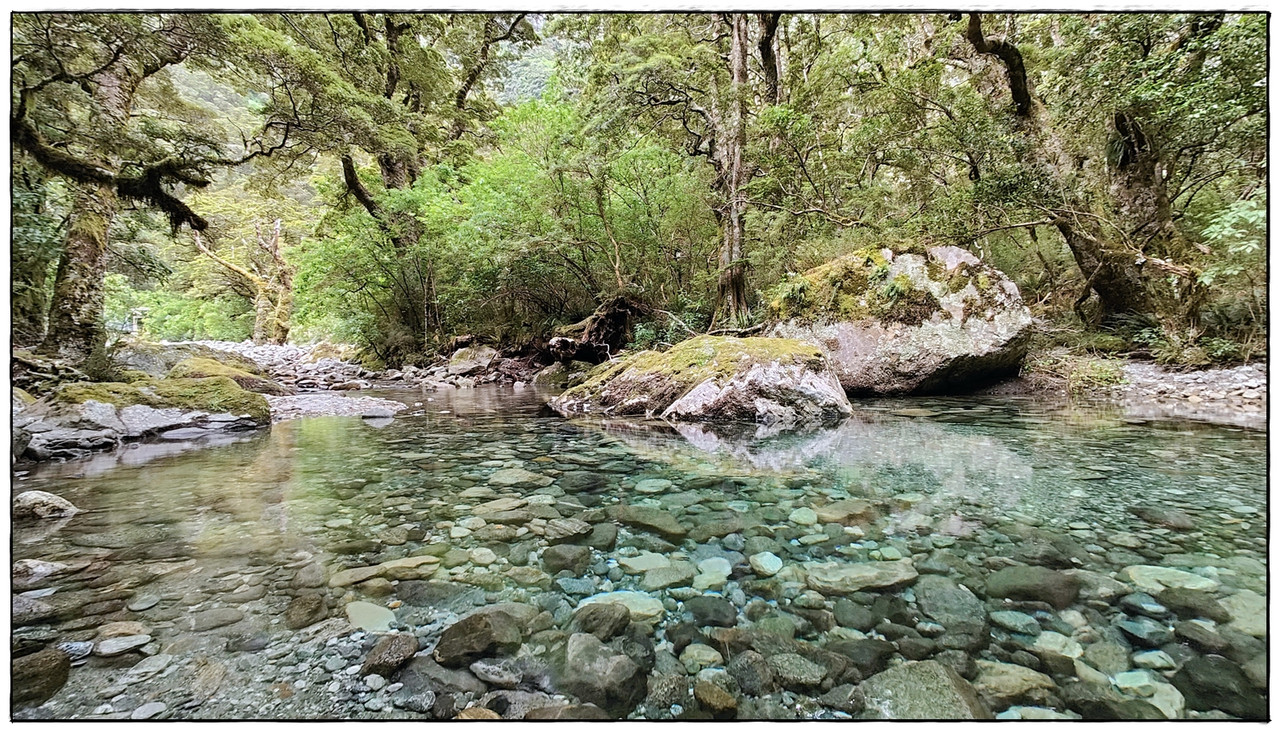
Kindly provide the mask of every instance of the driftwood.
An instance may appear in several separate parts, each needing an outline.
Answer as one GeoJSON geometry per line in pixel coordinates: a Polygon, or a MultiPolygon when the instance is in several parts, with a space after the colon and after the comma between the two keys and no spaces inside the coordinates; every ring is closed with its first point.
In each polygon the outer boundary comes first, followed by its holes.
{"type": "Polygon", "coordinates": [[[619,351],[629,339],[633,318],[650,313],[650,308],[643,303],[621,294],[602,302],[590,316],[575,324],[561,328],[548,344],[548,351],[557,361],[566,362],[575,360],[596,363],[603,362],[619,351]]]}

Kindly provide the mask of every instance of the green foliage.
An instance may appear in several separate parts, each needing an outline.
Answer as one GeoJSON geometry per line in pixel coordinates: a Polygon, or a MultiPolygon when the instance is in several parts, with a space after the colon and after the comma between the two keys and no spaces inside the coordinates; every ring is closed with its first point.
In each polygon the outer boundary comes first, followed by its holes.
{"type": "Polygon", "coordinates": [[[1245,273],[1261,275],[1265,266],[1265,247],[1267,232],[1267,209],[1265,192],[1251,198],[1232,203],[1215,216],[1203,232],[1205,243],[1220,254],[1201,273],[1198,280],[1205,285],[1212,285],[1217,281],[1238,277],[1245,273]]]}
{"type": "MultiPolygon", "coordinates": [[[[389,363],[418,359],[464,332],[524,343],[583,318],[604,298],[625,292],[664,312],[636,325],[633,337],[642,348],[679,342],[707,326],[716,303],[726,175],[714,122],[745,101],[745,258],[752,294],[780,317],[876,315],[916,322],[937,305],[889,272],[877,252],[949,244],[966,247],[1012,278],[1030,304],[1058,330],[1047,337],[1082,354],[1119,354],[1136,345],[1178,364],[1249,358],[1266,343],[1266,15],[1256,13],[983,14],[985,27],[1020,49],[1037,93],[1036,129],[1056,146],[1046,165],[1025,164],[1037,139],[1009,114],[1004,68],[989,55],[974,54],[960,22],[939,14],[782,14],[779,39],[784,56],[777,99],[765,94],[755,18],[750,29],[748,98],[731,98],[724,22],[712,14],[585,14],[544,19],[510,14],[87,14],[15,16],[14,93],[66,69],[77,74],[109,59],[108,39],[121,39],[133,61],[157,60],[165,44],[150,43],[161,18],[198,35],[193,53],[141,83],[126,122],[111,127],[80,84],[44,85],[28,114],[56,147],[130,172],[165,159],[194,161],[186,201],[209,222],[204,241],[227,263],[264,275],[271,271],[253,227],[282,219],[292,280],[294,339],[358,342],[368,359],[389,363]],[[1192,272],[1165,284],[1149,260],[1146,274],[1180,311],[1153,322],[1087,327],[1071,311],[1086,279],[1049,214],[1068,203],[1112,245],[1192,272]],[[1150,140],[1172,229],[1150,242],[1130,240],[1116,196],[1125,141],[1116,129],[1116,113],[1128,115],[1150,140]],[[281,146],[211,180],[217,161],[274,145],[281,146]],[[346,155],[362,190],[353,195],[339,163],[346,155]]],[[[145,307],[144,334],[154,338],[247,338],[254,330],[254,288],[153,215],[126,211],[112,224],[105,320],[121,327],[145,307]]],[[[66,185],[20,158],[13,185],[14,337],[38,341],[68,210],[66,185]]]]}
{"type": "Polygon", "coordinates": [[[10,230],[12,273],[11,295],[13,334],[15,343],[30,344],[38,342],[44,333],[46,316],[52,291],[58,258],[62,250],[60,225],[66,209],[65,187],[60,180],[47,178],[24,166],[15,166],[11,196],[12,217],[10,230]]]}
{"type": "Polygon", "coordinates": [[[1063,385],[1072,397],[1089,397],[1104,393],[1111,388],[1126,383],[1123,367],[1124,361],[1103,358],[1075,355],[1058,351],[1033,353],[1024,366],[1024,372],[1049,377],[1063,385]]]}
{"type": "Polygon", "coordinates": [[[229,293],[210,298],[193,294],[177,293],[165,288],[147,289],[135,289],[124,275],[111,273],[106,276],[105,291],[105,314],[108,324],[117,329],[125,329],[135,312],[142,314],[141,323],[141,335],[154,340],[221,340],[238,341],[247,339],[252,331],[253,312],[244,298],[229,293]]]}

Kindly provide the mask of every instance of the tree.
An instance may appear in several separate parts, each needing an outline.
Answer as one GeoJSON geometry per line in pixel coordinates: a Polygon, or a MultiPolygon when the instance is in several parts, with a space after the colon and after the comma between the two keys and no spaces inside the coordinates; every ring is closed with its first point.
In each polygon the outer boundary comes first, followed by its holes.
{"type": "Polygon", "coordinates": [[[1188,263],[1187,248],[1175,224],[1174,198],[1225,174],[1201,169],[1221,131],[1260,117],[1265,111],[1264,96],[1252,81],[1263,78],[1257,51],[1232,58],[1213,37],[1224,29],[1223,15],[1161,16],[1130,14],[1088,19],[1073,18],[1057,27],[1064,44],[1074,42],[1063,66],[1089,71],[1083,79],[1072,79],[1071,98],[1059,97],[1060,113],[1052,116],[1036,97],[1021,50],[1011,39],[984,34],[981,13],[970,13],[964,33],[975,52],[998,60],[1004,72],[1016,127],[1024,139],[1022,161],[1025,167],[1048,174],[1054,194],[1038,204],[1063,236],[1086,280],[1078,306],[1092,289],[1099,297],[1102,316],[1128,313],[1155,314],[1160,308],[1193,323],[1207,295],[1199,282],[1199,268],[1188,263]],[[1108,137],[1105,150],[1072,146],[1067,139],[1088,139],[1080,128],[1064,131],[1059,120],[1083,117],[1088,124],[1105,127],[1108,137]],[[1092,207],[1084,195],[1087,184],[1075,171],[1096,164],[1105,158],[1104,205],[1092,207]],[[1213,117],[1224,127],[1208,129],[1184,117],[1213,117]],[[1162,292],[1159,282],[1169,277],[1176,285],[1162,292]],[[1213,103],[1229,89],[1231,103],[1213,103]],[[1212,110],[1209,115],[1192,114],[1194,106],[1212,110]],[[1170,185],[1191,186],[1171,196],[1170,185]],[[1209,57],[1216,72],[1205,73],[1209,57]]]}
{"type": "MultiPolygon", "coordinates": [[[[739,328],[749,317],[746,250],[747,185],[758,169],[747,157],[749,127],[762,106],[748,70],[753,62],[749,15],[740,13],[710,15],[603,16],[574,29],[582,41],[591,43],[591,85],[587,91],[595,98],[599,115],[612,120],[637,112],[682,144],[687,155],[704,157],[714,171],[712,188],[716,198],[715,211],[721,229],[715,314],[713,321],[739,328]],[[619,110],[615,102],[621,97],[626,106],[619,110]]],[[[761,23],[762,33],[755,46],[763,55],[766,104],[778,99],[777,59],[774,48],[778,19],[767,13],[761,23]]]]}
{"type": "Polygon", "coordinates": [[[429,334],[440,335],[437,262],[422,245],[425,232],[408,203],[425,167],[464,155],[476,143],[472,123],[492,113],[486,83],[501,73],[505,45],[530,45],[536,38],[525,14],[501,15],[354,14],[280,14],[261,18],[276,36],[262,43],[254,63],[273,78],[267,112],[271,119],[295,129],[311,150],[339,158],[344,190],[375,224],[381,241],[391,248],[400,265],[384,273],[391,294],[382,304],[389,338],[379,351],[394,363],[424,350],[429,334]],[[375,166],[363,167],[358,158],[372,159],[375,166]]]}
{"type": "MultiPolygon", "coordinates": [[[[136,202],[163,211],[175,231],[182,226],[201,231],[208,223],[184,202],[174,188],[207,186],[213,170],[238,164],[273,151],[264,141],[242,141],[246,152],[232,159],[223,155],[223,136],[189,106],[164,91],[164,70],[189,60],[212,63],[240,21],[213,15],[159,14],[21,14],[14,17],[12,141],[16,148],[45,169],[74,183],[71,210],[55,281],[47,333],[40,348],[48,353],[83,361],[102,339],[103,278],[106,270],[110,228],[123,202],[136,202]],[[163,108],[156,108],[148,97],[155,90],[163,108]]],[[[284,129],[280,145],[288,139],[284,129]]]]}

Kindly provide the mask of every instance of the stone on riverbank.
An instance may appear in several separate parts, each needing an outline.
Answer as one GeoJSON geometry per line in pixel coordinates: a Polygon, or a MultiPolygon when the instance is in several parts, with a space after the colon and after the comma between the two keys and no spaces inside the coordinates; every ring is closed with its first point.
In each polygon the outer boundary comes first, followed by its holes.
{"type": "Polygon", "coordinates": [[[294,629],[300,629],[312,625],[325,619],[328,613],[324,595],[317,592],[300,594],[291,600],[284,613],[284,621],[287,628],[294,629]]]}
{"type": "Polygon", "coordinates": [[[94,451],[113,448],[125,442],[176,430],[197,430],[196,435],[256,428],[270,424],[270,408],[262,395],[243,390],[232,380],[223,376],[195,379],[142,379],[131,383],[113,382],[79,382],[64,385],[22,412],[14,423],[32,434],[25,454],[35,460],[79,457],[94,451]]]}
{"type": "Polygon", "coordinates": [[[248,391],[279,396],[294,394],[294,390],[285,387],[271,379],[212,358],[195,357],[186,359],[176,364],[167,375],[168,379],[203,378],[222,376],[229,378],[242,388],[248,391]]]}
{"type": "Polygon", "coordinates": [[[653,416],[682,421],[747,421],[787,427],[832,421],[851,414],[852,408],[817,348],[794,340],[701,336],[679,343],[666,352],[645,351],[614,362],[584,383],[550,400],[549,405],[564,417],[591,414],[653,416]]]}
{"type": "Polygon", "coordinates": [[[11,667],[11,683],[10,696],[13,707],[32,706],[42,704],[54,695],[66,682],[69,675],[71,659],[64,653],[51,647],[13,659],[11,667]]]}
{"type": "Polygon", "coordinates": [[[869,248],[847,255],[783,282],[771,291],[770,313],[775,322],[770,335],[803,340],[821,347],[845,391],[851,394],[888,394],[944,391],[1016,372],[1025,354],[1033,320],[1014,283],[1002,273],[957,246],[929,247],[924,254],[869,248]]]}

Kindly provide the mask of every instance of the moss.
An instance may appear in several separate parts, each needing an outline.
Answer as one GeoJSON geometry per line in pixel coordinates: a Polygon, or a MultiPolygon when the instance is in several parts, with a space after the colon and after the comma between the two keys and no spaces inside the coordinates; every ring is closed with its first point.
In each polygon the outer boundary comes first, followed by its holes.
{"type": "Polygon", "coordinates": [[[124,369],[119,374],[122,381],[128,383],[147,380],[151,378],[147,373],[138,370],[124,369]]]}
{"type": "Polygon", "coordinates": [[[186,359],[175,365],[168,374],[167,378],[174,379],[200,378],[218,376],[230,378],[242,388],[251,391],[276,395],[284,395],[289,393],[285,388],[271,380],[208,358],[195,357],[186,359]]]}
{"type": "Polygon", "coordinates": [[[157,380],[150,385],[157,398],[172,406],[216,412],[226,412],[234,414],[250,414],[255,420],[265,423],[270,422],[270,408],[264,396],[243,389],[230,378],[219,376],[204,378],[157,380]]]}
{"type": "Polygon", "coordinates": [[[794,276],[774,287],[769,294],[771,316],[780,320],[796,318],[803,320],[857,320],[869,317],[868,299],[872,285],[883,282],[889,272],[889,263],[879,249],[868,247],[814,268],[801,275],[794,276]]]}
{"type": "Polygon", "coordinates": [[[737,372],[744,360],[756,363],[778,362],[807,364],[812,369],[821,370],[825,364],[822,353],[816,346],[798,340],[775,338],[746,338],[699,336],[677,344],[665,352],[643,351],[625,358],[603,364],[595,369],[587,381],[565,392],[565,398],[592,398],[617,385],[659,402],[665,394],[667,403],[697,385],[711,378],[725,378],[737,372]]]}
{"type": "Polygon", "coordinates": [[[919,325],[941,310],[941,305],[934,295],[927,290],[917,288],[905,274],[899,274],[887,283],[880,291],[881,299],[875,303],[874,311],[877,316],[884,321],[900,323],[911,326],[919,325]]]}
{"type": "Polygon", "coordinates": [[[195,358],[206,359],[229,366],[254,375],[263,377],[268,376],[259,364],[248,358],[232,352],[220,351],[204,345],[193,343],[162,344],[132,339],[122,340],[114,354],[121,367],[139,370],[157,378],[165,376],[174,366],[185,360],[195,358]]]}
{"type": "Polygon", "coordinates": [[[36,401],[36,397],[25,390],[17,387],[12,387],[12,393],[14,397],[16,397],[19,402],[24,405],[30,405],[36,401]]]}
{"type": "Polygon", "coordinates": [[[118,406],[142,405],[158,408],[174,407],[215,413],[248,414],[260,423],[270,423],[270,406],[262,395],[244,390],[231,379],[224,376],[201,378],[161,379],[138,380],[132,383],[110,382],[84,382],[69,384],[58,389],[53,398],[56,403],[77,404],[92,400],[118,406]]]}

